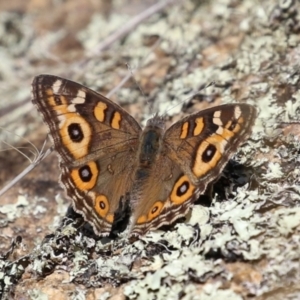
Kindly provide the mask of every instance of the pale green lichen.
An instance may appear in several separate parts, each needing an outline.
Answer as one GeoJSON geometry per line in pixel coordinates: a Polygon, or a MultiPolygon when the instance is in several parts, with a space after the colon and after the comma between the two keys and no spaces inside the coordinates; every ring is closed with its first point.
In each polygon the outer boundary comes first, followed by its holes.
{"type": "Polygon", "coordinates": [[[268,165],[268,169],[265,174],[262,175],[262,177],[269,180],[276,179],[276,178],[278,179],[283,178],[284,174],[281,169],[281,167],[279,163],[275,163],[271,162],[268,165]]]}
{"type": "Polygon", "coordinates": [[[49,298],[47,294],[38,289],[32,289],[27,292],[27,295],[31,298],[29,299],[36,300],[49,300],[49,298]]]}
{"type": "Polygon", "coordinates": [[[14,221],[16,218],[21,216],[22,215],[22,211],[19,208],[25,207],[29,205],[29,203],[25,196],[21,195],[19,195],[19,196],[16,203],[14,204],[9,204],[1,205],[0,208],[0,213],[4,214],[6,216],[6,220],[12,222],[10,221],[14,221]]]}
{"type": "Polygon", "coordinates": [[[222,283],[218,282],[213,284],[210,283],[204,286],[203,289],[202,293],[199,295],[199,299],[204,300],[213,300],[218,299],[223,300],[221,299],[236,300],[242,300],[243,298],[232,290],[224,290],[220,289],[221,284],[222,283]]]}
{"type": "Polygon", "coordinates": [[[100,43],[98,42],[102,40],[107,37],[107,34],[113,32],[123,26],[123,24],[130,19],[130,16],[124,14],[123,16],[119,15],[113,15],[108,19],[103,16],[103,15],[95,13],[92,17],[91,21],[88,26],[77,35],[82,44],[88,52],[89,51],[94,48],[100,43]],[[107,30],[98,30],[105,27],[107,30]],[[92,36],[94,38],[89,38],[92,36]]]}

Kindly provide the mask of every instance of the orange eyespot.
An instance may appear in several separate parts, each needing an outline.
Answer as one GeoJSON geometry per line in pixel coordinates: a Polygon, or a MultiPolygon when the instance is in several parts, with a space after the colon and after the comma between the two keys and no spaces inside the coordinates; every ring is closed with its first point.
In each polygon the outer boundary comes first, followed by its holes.
{"type": "Polygon", "coordinates": [[[137,219],[137,224],[141,224],[146,223],[152,220],[158,216],[161,212],[164,206],[163,202],[159,201],[158,201],[154,203],[154,204],[151,208],[147,215],[145,214],[141,216],[137,219]]]}
{"type": "Polygon", "coordinates": [[[180,205],[181,204],[190,198],[191,198],[195,189],[195,186],[191,183],[186,175],[183,175],[177,180],[172,190],[170,198],[172,202],[176,205],[180,205]]]}
{"type": "Polygon", "coordinates": [[[93,161],[79,168],[71,170],[71,177],[76,187],[84,191],[92,189],[95,185],[99,174],[99,170],[97,164],[93,161]]]}
{"type": "Polygon", "coordinates": [[[94,205],[95,211],[96,209],[97,214],[103,218],[105,218],[109,210],[109,205],[107,197],[103,195],[98,195],[95,200],[94,205]]]}
{"type": "Polygon", "coordinates": [[[194,174],[198,177],[204,176],[207,173],[214,167],[215,167],[222,157],[222,155],[228,142],[226,138],[227,136],[230,138],[229,134],[223,136],[218,134],[213,134],[204,140],[198,147],[196,151],[195,159],[193,163],[193,167],[192,169],[194,174]]]}
{"type": "Polygon", "coordinates": [[[75,113],[68,113],[60,117],[60,134],[62,141],[64,145],[69,151],[75,159],[79,159],[87,155],[89,150],[89,146],[92,136],[92,130],[88,122],[83,118],[75,113]]]}
{"type": "Polygon", "coordinates": [[[159,201],[155,202],[155,203],[150,210],[148,214],[148,219],[149,221],[158,216],[160,213],[164,205],[163,204],[161,201],[159,201]]]}

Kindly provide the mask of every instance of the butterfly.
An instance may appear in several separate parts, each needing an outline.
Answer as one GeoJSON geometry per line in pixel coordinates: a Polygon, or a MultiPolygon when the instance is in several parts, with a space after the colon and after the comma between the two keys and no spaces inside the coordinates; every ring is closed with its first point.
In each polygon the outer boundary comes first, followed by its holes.
{"type": "Polygon", "coordinates": [[[132,116],[118,105],[102,95],[78,83],[52,75],[40,75],[34,78],[32,85],[33,103],[41,113],[51,136],[58,156],[61,170],[60,181],[72,203],[75,211],[82,215],[98,235],[103,236],[110,234],[117,213],[123,210],[127,203],[130,208],[130,219],[128,227],[131,235],[140,235],[168,224],[187,214],[191,206],[205,191],[208,185],[218,178],[227,162],[237,149],[250,135],[256,116],[256,108],[247,104],[229,104],[213,107],[187,116],[166,129],[164,117],[156,114],[148,120],[144,130],[132,116]]]}

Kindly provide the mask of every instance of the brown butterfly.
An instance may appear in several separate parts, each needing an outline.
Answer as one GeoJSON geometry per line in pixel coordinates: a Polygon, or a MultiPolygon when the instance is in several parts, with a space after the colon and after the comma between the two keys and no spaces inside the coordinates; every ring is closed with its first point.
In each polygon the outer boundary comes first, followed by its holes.
{"type": "Polygon", "coordinates": [[[72,200],[75,211],[79,213],[91,224],[98,235],[108,235],[115,220],[116,211],[122,207],[121,203],[128,201],[131,211],[130,234],[140,235],[174,221],[187,213],[192,204],[206,189],[207,185],[218,177],[226,164],[237,148],[250,134],[256,115],[256,110],[253,106],[245,104],[230,104],[218,106],[189,115],[166,129],[164,119],[158,115],[148,120],[146,127],[142,129],[135,119],[117,104],[96,92],[69,80],[49,75],[38,75],[33,82],[33,102],[42,114],[47,125],[60,160],[61,174],[60,180],[68,195],[72,200]]]}

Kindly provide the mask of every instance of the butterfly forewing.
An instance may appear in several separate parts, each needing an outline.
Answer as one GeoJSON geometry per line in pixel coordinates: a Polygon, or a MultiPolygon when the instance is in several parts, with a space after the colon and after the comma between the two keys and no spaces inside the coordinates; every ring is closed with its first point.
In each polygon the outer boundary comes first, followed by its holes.
{"type": "Polygon", "coordinates": [[[79,84],[56,76],[46,75],[40,75],[35,77],[32,85],[33,101],[43,115],[45,123],[48,125],[50,134],[53,139],[55,148],[63,162],[68,165],[80,165],[82,161],[91,160],[112,153],[112,149],[116,151],[125,151],[130,147],[138,145],[138,141],[141,130],[140,125],[127,112],[118,105],[105,97],[79,84]]]}

